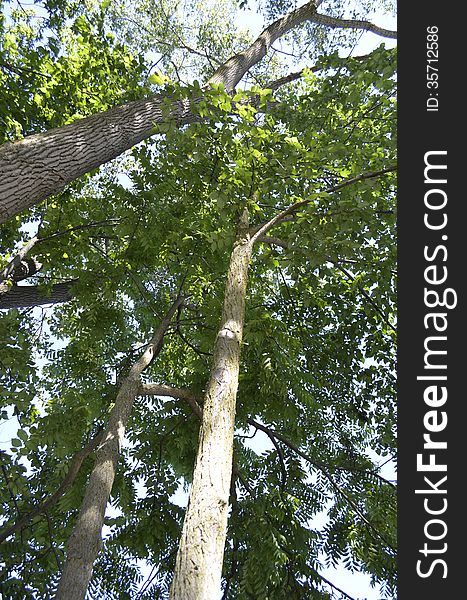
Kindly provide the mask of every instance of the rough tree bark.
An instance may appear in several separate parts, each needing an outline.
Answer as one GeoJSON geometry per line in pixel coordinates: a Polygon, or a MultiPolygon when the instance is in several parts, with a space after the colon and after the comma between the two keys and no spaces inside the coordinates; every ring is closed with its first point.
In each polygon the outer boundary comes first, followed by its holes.
{"type": "Polygon", "coordinates": [[[177,556],[173,582],[170,593],[170,600],[212,600],[219,596],[227,522],[229,494],[232,470],[233,441],[236,397],[238,382],[241,344],[243,329],[248,272],[252,251],[252,245],[248,231],[248,214],[246,208],[239,219],[236,240],[232,251],[225,290],[223,310],[220,327],[215,343],[212,368],[205,395],[198,450],[190,495],[177,556]]]}
{"type": "Polygon", "coordinates": [[[74,281],[68,281],[52,285],[51,293],[47,295],[35,285],[24,285],[11,287],[5,292],[0,294],[0,310],[7,310],[15,308],[26,308],[66,302],[72,299],[73,295],[72,288],[74,281]]]}
{"type": "Polygon", "coordinates": [[[84,600],[92,573],[93,564],[102,545],[101,534],[106,506],[111,492],[122,442],[135,397],[139,394],[141,384],[140,377],[143,371],[161,350],[164,336],[174,314],[184,301],[183,297],[179,295],[161,322],[141,357],[132,366],[128,375],[123,381],[118,392],[114,406],[110,413],[107,427],[103,435],[103,441],[97,450],[95,463],[89,479],[79,514],[67,546],[67,557],[55,600],[84,600]]]}
{"type": "MultiPolygon", "coordinates": [[[[3,144],[0,148],[0,223],[31,207],[53,194],[60,192],[73,180],[116,157],[153,134],[153,125],[165,121],[162,107],[168,99],[162,95],[157,95],[152,98],[135,101],[45,132],[29,136],[17,142],[3,144]]],[[[226,90],[231,91],[250,68],[261,60],[274,42],[290,30],[312,18],[321,0],[312,0],[303,6],[280,18],[267,27],[249,48],[231,58],[218,69],[207,83],[223,83],[226,90]]],[[[170,118],[179,126],[195,120],[188,101],[173,101],[170,118]]]]}

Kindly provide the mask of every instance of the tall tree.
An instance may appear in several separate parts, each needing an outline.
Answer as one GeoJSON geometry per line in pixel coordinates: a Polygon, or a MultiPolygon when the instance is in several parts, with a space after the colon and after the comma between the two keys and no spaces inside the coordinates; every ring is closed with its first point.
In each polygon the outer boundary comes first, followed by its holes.
{"type": "Polygon", "coordinates": [[[217,595],[220,586],[227,522],[233,451],[233,440],[235,417],[235,406],[238,385],[248,272],[252,250],[252,242],[249,233],[248,210],[245,206],[238,218],[237,229],[229,265],[220,327],[215,341],[211,373],[206,389],[203,416],[189,505],[185,518],[170,597],[174,599],[210,597],[217,595]]]}
{"type": "MultiPolygon", "coordinates": [[[[173,101],[170,92],[113,108],[106,112],[73,122],[57,130],[51,130],[0,148],[0,174],[2,183],[0,187],[0,223],[4,221],[55,193],[60,192],[67,184],[151,136],[155,124],[163,122],[169,117],[179,126],[193,121],[192,103],[200,99],[196,97],[173,101]]],[[[319,2],[314,0],[271,23],[250,46],[221,65],[209,79],[207,84],[223,84],[225,91],[232,91],[250,69],[265,57],[266,53],[275,41],[300,25],[316,18],[319,2]]],[[[356,27],[370,28],[368,22],[357,22],[356,27]]],[[[390,35],[394,32],[383,32],[390,35]]]]}
{"type": "MultiPolygon", "coordinates": [[[[395,594],[395,487],[381,475],[379,464],[394,457],[394,53],[381,47],[362,60],[333,54],[313,60],[312,69],[274,75],[276,83],[247,93],[217,85],[172,84],[159,94],[172,94],[154,143],[143,142],[125,157],[34,209],[19,246],[6,242],[16,229],[5,223],[6,243],[10,249],[2,274],[6,297],[27,279],[52,299],[56,284],[73,282],[69,300],[46,310],[4,312],[0,327],[5,342],[0,352],[5,412],[13,410],[20,425],[11,453],[1,453],[5,523],[0,534],[5,561],[2,592],[5,597],[83,596],[89,579],[91,596],[205,598],[223,592],[223,598],[328,597],[338,591],[322,574],[323,565],[344,561],[348,568],[368,572],[389,598],[395,594]],[[184,303],[172,310],[163,349],[134,386],[124,424],[127,439],[103,443],[99,431],[111,431],[132,366],[151,340],[164,312],[183,288],[184,303]],[[174,104],[190,108],[190,124],[182,126],[169,117],[174,104]],[[91,522],[86,508],[95,501],[100,504],[91,537],[78,539],[91,522]],[[181,485],[190,486],[190,500],[185,512],[173,496],[181,485]],[[105,493],[96,485],[97,470],[103,465],[111,471],[105,493]],[[154,565],[146,582],[140,583],[141,560],[154,565]],[[108,527],[102,550],[95,561],[103,522],[108,527]],[[247,439],[263,435],[263,452],[247,439]],[[328,519],[323,526],[313,519],[325,509],[328,519]],[[94,549],[85,562],[78,548],[94,549]]],[[[275,16],[275,23],[296,20],[275,16]]]]}
{"type": "Polygon", "coordinates": [[[91,578],[92,568],[102,542],[101,534],[106,506],[111,492],[120,451],[124,439],[125,429],[131,412],[132,406],[141,386],[141,374],[152,361],[156,359],[163,345],[164,337],[175,313],[183,304],[183,296],[179,295],[167,312],[140,358],[134,363],[120,385],[113,408],[110,412],[108,425],[96,453],[96,460],[90,476],[78,518],[68,544],[67,560],[56,596],[57,600],[61,598],[68,600],[84,598],[91,578]]]}

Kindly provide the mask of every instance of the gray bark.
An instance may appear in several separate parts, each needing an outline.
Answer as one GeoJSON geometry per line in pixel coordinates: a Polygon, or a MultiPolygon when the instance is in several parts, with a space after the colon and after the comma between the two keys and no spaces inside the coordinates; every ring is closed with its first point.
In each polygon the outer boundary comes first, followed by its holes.
{"type": "Polygon", "coordinates": [[[264,58],[269,49],[275,41],[292,29],[312,18],[322,0],[313,0],[278,19],[266,28],[248,48],[227,60],[224,64],[219,67],[210,79],[209,82],[217,84],[223,84],[226,91],[232,91],[240,81],[248,70],[264,58]]]}
{"type": "Polygon", "coordinates": [[[321,24],[333,28],[363,29],[363,30],[372,32],[383,37],[387,37],[393,39],[397,39],[397,31],[389,30],[380,27],[366,20],[349,20],[336,18],[321,14],[316,13],[313,17],[312,21],[318,24],[321,24]]]}
{"type": "MultiPolygon", "coordinates": [[[[72,181],[114,158],[150,136],[153,132],[153,124],[163,122],[162,106],[165,98],[159,95],[149,99],[135,101],[86,118],[81,119],[65,126],[30,136],[17,142],[3,144],[0,148],[0,224],[20,212],[35,205],[49,196],[60,192],[72,181]]],[[[177,102],[172,103],[171,116],[179,126],[195,119],[187,102],[177,102]]]]}
{"type": "Polygon", "coordinates": [[[180,295],[173,304],[155,332],[143,355],[131,367],[129,374],[123,381],[116,397],[115,404],[110,413],[108,424],[103,436],[103,441],[97,450],[95,463],[88,482],[77,520],[67,545],[67,557],[55,600],[83,600],[85,596],[92,574],[93,564],[102,545],[102,538],[101,534],[106,506],[110,496],[125,430],[135,398],[139,393],[141,384],[140,377],[143,371],[161,350],[164,336],[174,314],[184,301],[180,295]]]}
{"type": "MultiPolygon", "coordinates": [[[[30,136],[17,142],[3,144],[0,148],[0,223],[33,206],[53,194],[57,194],[78,177],[111,160],[153,134],[153,125],[165,121],[162,107],[169,99],[160,95],[148,99],[135,101],[77,121],[59,128],[30,136]]],[[[231,91],[250,68],[262,59],[273,42],[290,30],[311,18],[320,2],[316,0],[310,2],[276,21],[266,28],[249,48],[231,58],[215,72],[208,83],[223,83],[226,90],[231,91]]],[[[179,126],[196,120],[188,101],[173,101],[169,117],[179,126]]]]}
{"type": "Polygon", "coordinates": [[[247,213],[246,208],[239,222],[237,238],[232,251],[225,292],[221,323],[215,344],[212,368],[205,396],[199,443],[191,490],[176,561],[174,577],[170,593],[170,600],[213,600],[219,596],[227,523],[228,503],[232,470],[233,442],[236,397],[240,362],[240,351],[243,329],[248,272],[252,251],[252,245],[248,231],[247,213]]]}

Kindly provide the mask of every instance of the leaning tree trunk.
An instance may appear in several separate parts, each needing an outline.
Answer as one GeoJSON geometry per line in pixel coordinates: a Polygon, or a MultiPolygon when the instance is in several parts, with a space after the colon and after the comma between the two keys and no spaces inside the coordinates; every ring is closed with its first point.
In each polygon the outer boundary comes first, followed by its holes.
{"type": "Polygon", "coordinates": [[[198,449],[191,490],[176,561],[174,577],[170,593],[170,600],[215,600],[219,594],[227,523],[228,503],[232,469],[233,440],[236,396],[238,383],[241,344],[243,329],[248,270],[252,251],[252,245],[248,231],[248,214],[246,208],[239,220],[236,242],[232,251],[225,292],[222,318],[214,349],[213,363],[204,401],[203,416],[198,449]]]}
{"type": "Polygon", "coordinates": [[[105,511],[112,487],[125,430],[135,397],[139,394],[141,383],[140,377],[142,372],[161,350],[164,336],[173,316],[184,299],[180,295],[174,302],[154,334],[144,353],[131,368],[129,374],[123,381],[118,392],[114,406],[109,416],[109,422],[103,436],[103,441],[96,453],[96,459],[88,483],[77,520],[67,545],[67,558],[59,584],[55,600],[84,600],[92,573],[93,564],[102,545],[101,533],[104,522],[105,511]]]}
{"type": "MultiPolygon", "coordinates": [[[[152,98],[135,101],[45,132],[29,136],[17,142],[3,144],[0,148],[0,223],[40,202],[49,196],[60,192],[72,181],[99,166],[113,159],[154,133],[154,124],[165,121],[163,111],[168,98],[163,95],[157,95],[152,98]]],[[[290,30],[312,18],[321,0],[313,0],[269,25],[246,50],[232,57],[217,70],[207,83],[223,84],[226,91],[232,91],[248,70],[261,60],[274,42],[290,30]]],[[[196,120],[188,101],[172,101],[170,119],[179,126],[196,120]]]]}

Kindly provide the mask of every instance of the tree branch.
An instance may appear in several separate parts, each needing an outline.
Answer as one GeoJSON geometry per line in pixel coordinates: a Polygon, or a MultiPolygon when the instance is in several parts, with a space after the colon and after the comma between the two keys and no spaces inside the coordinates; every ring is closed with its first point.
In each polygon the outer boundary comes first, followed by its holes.
{"type": "Polygon", "coordinates": [[[379,479],[382,483],[387,484],[395,490],[396,486],[391,482],[387,480],[374,471],[370,471],[366,469],[362,468],[346,466],[329,465],[315,460],[308,454],[302,451],[280,432],[263,425],[253,419],[250,418],[246,421],[251,425],[267,434],[267,431],[277,439],[282,442],[293,451],[315,467],[321,470],[326,469],[332,469],[346,471],[359,471],[363,473],[372,475],[379,479]]]}
{"type": "Polygon", "coordinates": [[[309,462],[320,470],[328,480],[337,493],[343,497],[349,505],[368,527],[372,531],[395,553],[396,549],[392,545],[378,530],[375,526],[371,524],[355,503],[334,480],[327,470],[328,467],[322,463],[314,460],[308,455],[303,452],[280,433],[267,427],[252,419],[247,419],[248,423],[258,428],[268,435],[268,432],[282,442],[297,454],[309,462]]]}
{"type": "Polygon", "coordinates": [[[33,285],[22,286],[15,286],[11,287],[4,293],[0,295],[0,310],[6,310],[14,308],[27,308],[64,302],[71,300],[73,296],[72,287],[77,280],[72,280],[59,283],[53,285],[49,296],[37,286],[33,285]]]}
{"type": "Polygon", "coordinates": [[[11,63],[2,60],[0,62],[0,66],[8,70],[17,74],[18,75],[23,76],[27,73],[35,74],[48,79],[50,79],[54,76],[26,67],[22,66],[21,67],[12,65],[11,63]]]}
{"type": "Polygon", "coordinates": [[[366,20],[351,20],[341,19],[315,12],[315,13],[310,19],[312,22],[334,28],[339,28],[362,29],[384,37],[395,39],[397,38],[397,31],[388,30],[380,27],[366,20]]]}
{"type": "Polygon", "coordinates": [[[11,525],[3,529],[0,533],[0,543],[18,530],[23,528],[33,519],[38,515],[47,512],[66,492],[73,484],[79,472],[84,461],[95,449],[103,439],[103,432],[101,431],[89,441],[86,445],[73,455],[71,459],[69,468],[67,474],[58,488],[53,494],[41,502],[34,508],[11,525]]]}
{"type": "Polygon", "coordinates": [[[303,23],[312,19],[321,1],[317,0],[312,0],[299,8],[278,19],[267,27],[249,47],[245,50],[232,57],[216,70],[209,80],[207,84],[223,84],[225,90],[232,91],[248,71],[264,57],[274,42],[292,29],[303,23]]]}
{"type": "Polygon", "coordinates": [[[184,335],[181,330],[181,322],[180,318],[181,314],[181,308],[180,306],[177,316],[175,331],[186,345],[192,349],[195,353],[199,355],[212,356],[212,352],[206,352],[198,348],[188,341],[184,335]]]}
{"type": "MultiPolygon", "coordinates": [[[[364,297],[367,301],[376,311],[389,328],[395,333],[397,333],[395,327],[391,323],[382,310],[366,291],[359,285],[358,288],[364,297]]],[[[349,271],[340,265],[335,261],[331,260],[328,256],[328,260],[347,277],[350,281],[354,282],[355,278],[349,271]]]]}
{"type": "MultiPolygon", "coordinates": [[[[321,66],[316,65],[309,67],[307,67],[299,71],[290,73],[287,75],[272,81],[262,86],[267,89],[274,91],[284,85],[303,77],[305,71],[318,72],[324,68],[321,66]]],[[[370,57],[370,54],[365,55],[348,57],[342,60],[343,64],[350,58],[362,62],[366,60],[370,57]]]]}
{"type": "Polygon", "coordinates": [[[269,438],[276,450],[279,458],[282,477],[281,487],[284,488],[287,478],[287,472],[284,459],[282,450],[275,437],[269,431],[263,430],[269,438]]]}
{"type": "Polygon", "coordinates": [[[16,283],[37,274],[43,266],[35,257],[29,258],[28,255],[33,248],[42,243],[56,238],[64,236],[76,231],[100,227],[106,227],[113,226],[122,219],[108,219],[108,220],[86,223],[53,233],[43,237],[39,237],[39,232],[33,237],[21,248],[0,273],[0,309],[23,308],[68,301],[72,298],[71,287],[75,280],[54,284],[50,297],[39,290],[38,286],[12,286],[12,282],[16,283]]]}
{"type": "MultiPolygon", "coordinates": [[[[284,221],[286,217],[288,217],[310,203],[313,199],[306,199],[289,206],[283,210],[267,222],[254,229],[252,232],[251,241],[254,243],[276,225],[284,221]]],[[[334,186],[330,187],[323,191],[322,193],[331,194],[357,182],[364,180],[378,177],[389,172],[395,171],[398,167],[392,166],[375,172],[363,173],[357,176],[345,180],[334,186]]]]}
{"type": "Polygon", "coordinates": [[[38,238],[36,242],[40,243],[56,238],[64,236],[76,231],[84,230],[89,229],[100,227],[115,227],[115,225],[119,223],[123,220],[119,218],[110,218],[105,220],[86,223],[75,226],[59,231],[53,233],[43,237],[38,238]]]}
{"type": "MultiPolygon", "coordinates": [[[[10,486],[10,484],[7,471],[2,460],[1,468],[3,476],[5,481],[5,485],[8,491],[10,497],[15,507],[17,514],[19,515],[20,513],[18,505],[15,494],[13,492],[10,486]]],[[[0,456],[1,458],[1,454],[0,452],[0,456]]]]}
{"type": "MultiPolygon", "coordinates": [[[[396,334],[396,330],[382,310],[366,291],[359,285],[358,288],[365,299],[376,311],[389,328],[396,334]]],[[[261,235],[257,241],[281,247],[287,249],[290,247],[288,243],[276,237],[261,235]]],[[[330,262],[348,278],[352,281],[355,281],[355,277],[346,269],[340,265],[338,261],[334,260],[329,257],[325,258],[330,262]]]]}
{"type": "Polygon", "coordinates": [[[46,519],[47,523],[50,546],[50,548],[54,556],[57,566],[58,572],[61,573],[61,562],[58,556],[58,554],[54,544],[52,532],[52,526],[51,522],[50,517],[46,511],[44,515],[46,519]]]}
{"type": "Polygon", "coordinates": [[[349,600],[358,600],[349,595],[340,588],[338,587],[327,579],[322,575],[316,571],[316,573],[321,580],[326,584],[337,591],[338,592],[343,596],[349,600]]]}
{"type": "MultiPolygon", "coordinates": [[[[247,418],[247,423],[256,429],[264,432],[268,437],[272,436],[276,439],[282,442],[297,454],[313,465],[320,469],[325,469],[329,468],[338,470],[351,471],[360,471],[375,476],[383,483],[388,485],[395,489],[397,488],[393,483],[387,480],[374,471],[370,471],[360,468],[345,466],[326,465],[313,459],[307,454],[302,451],[283,435],[279,432],[263,425],[251,418],[247,418]]],[[[180,388],[164,385],[152,383],[145,383],[140,385],[137,394],[144,396],[169,396],[176,399],[181,399],[187,402],[194,413],[200,420],[202,417],[202,408],[192,391],[186,388],[180,388]]]]}
{"type": "Polygon", "coordinates": [[[170,386],[151,383],[143,383],[139,386],[138,395],[149,396],[168,396],[186,401],[198,419],[202,420],[202,408],[193,394],[189,389],[172,387],[170,386]]]}

